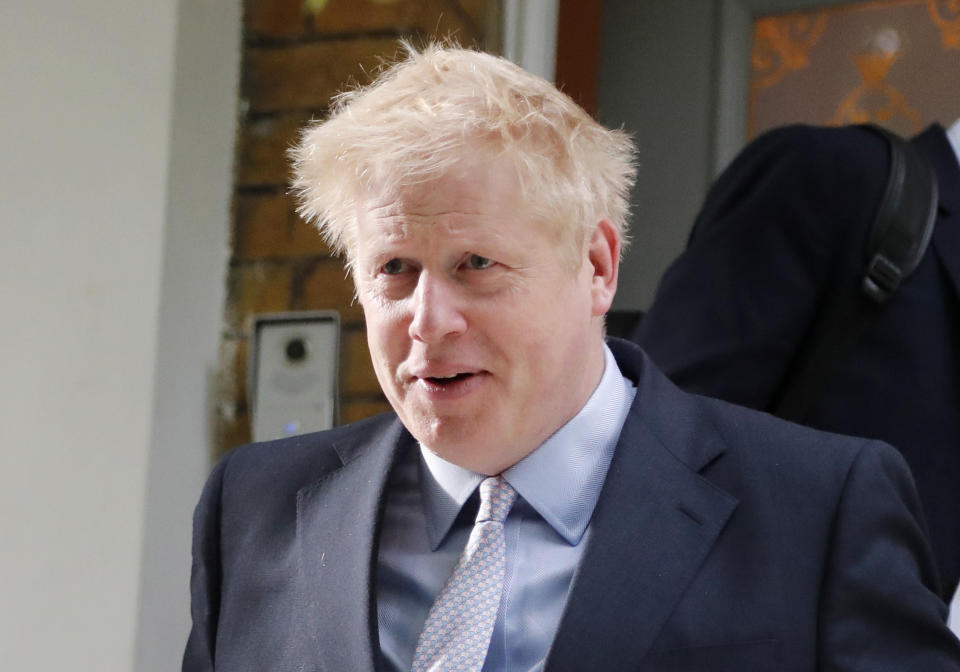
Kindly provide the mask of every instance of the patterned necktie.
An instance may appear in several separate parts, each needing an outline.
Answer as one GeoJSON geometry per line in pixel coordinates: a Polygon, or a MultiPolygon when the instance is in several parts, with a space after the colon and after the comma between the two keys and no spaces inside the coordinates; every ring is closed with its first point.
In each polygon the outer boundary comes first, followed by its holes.
{"type": "Polygon", "coordinates": [[[505,569],[505,541],[503,524],[518,494],[501,476],[487,478],[480,483],[480,505],[476,520],[463,554],[430,610],[418,642],[411,672],[480,672],[486,656],[503,589],[505,569]]]}

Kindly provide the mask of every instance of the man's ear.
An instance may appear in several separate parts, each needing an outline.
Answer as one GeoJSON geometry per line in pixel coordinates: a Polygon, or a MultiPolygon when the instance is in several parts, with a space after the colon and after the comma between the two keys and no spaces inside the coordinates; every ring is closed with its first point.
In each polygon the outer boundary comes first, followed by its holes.
{"type": "Polygon", "coordinates": [[[616,292],[618,279],[621,249],[621,240],[620,235],[611,221],[604,219],[599,222],[595,228],[588,243],[588,260],[592,273],[591,286],[593,309],[593,316],[602,316],[609,310],[616,292]]]}

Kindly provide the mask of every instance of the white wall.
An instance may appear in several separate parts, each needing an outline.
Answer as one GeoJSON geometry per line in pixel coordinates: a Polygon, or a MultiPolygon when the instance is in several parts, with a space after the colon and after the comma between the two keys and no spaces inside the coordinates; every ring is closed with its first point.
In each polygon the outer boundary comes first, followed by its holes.
{"type": "MultiPolygon", "coordinates": [[[[4,669],[125,671],[154,659],[137,653],[137,625],[152,618],[140,610],[141,583],[160,579],[160,568],[141,561],[161,535],[179,561],[166,569],[185,595],[189,520],[160,514],[173,496],[195,498],[210,447],[197,428],[204,416],[205,371],[184,371],[175,354],[189,348],[178,320],[198,319],[190,361],[215,362],[216,329],[209,315],[219,316],[224,254],[202,259],[202,251],[226,248],[226,176],[211,177],[223,161],[203,158],[230,149],[217,134],[210,145],[179,122],[181,74],[175,67],[177,0],[53,2],[5,2],[0,9],[0,78],[4,98],[0,136],[0,454],[0,665],[4,669]],[[221,206],[177,206],[177,193],[190,201],[192,185],[207,184],[221,206]],[[169,174],[186,163],[181,146],[193,141],[198,162],[190,176],[169,174]],[[188,312],[183,297],[191,288],[197,304],[188,312]],[[197,250],[185,250],[189,229],[195,233],[197,250]],[[182,398],[169,404],[174,382],[182,398]],[[184,442],[177,445],[159,445],[165,438],[184,442]],[[158,474],[177,482],[158,483],[158,474]]],[[[185,633],[186,616],[178,605],[153,600],[151,617],[185,633]]],[[[192,0],[207,8],[234,3],[192,0]]],[[[199,194],[198,202],[213,203],[211,194],[199,194]]],[[[232,109],[223,123],[232,124],[232,109]]]]}
{"type": "Polygon", "coordinates": [[[177,38],[161,290],[153,418],[148,467],[146,512],[135,667],[138,672],[165,672],[179,668],[189,624],[190,529],[193,509],[208,471],[212,451],[217,352],[222,321],[228,249],[229,206],[232,189],[232,160],[238,92],[241,0],[180,0],[177,38]]]}
{"type": "Polygon", "coordinates": [[[623,261],[614,308],[632,310],[648,308],[663,271],[684,247],[688,232],[712,177],[711,152],[714,122],[715,50],[717,18],[715,3],[702,0],[606,0],[604,7],[603,42],[598,95],[598,120],[611,127],[622,126],[633,135],[637,147],[639,166],[637,182],[633,192],[631,225],[633,241],[623,261]]]}
{"type": "Polygon", "coordinates": [[[558,19],[559,15],[559,0],[503,0],[503,55],[528,71],[551,82],[555,82],[558,19]]]}

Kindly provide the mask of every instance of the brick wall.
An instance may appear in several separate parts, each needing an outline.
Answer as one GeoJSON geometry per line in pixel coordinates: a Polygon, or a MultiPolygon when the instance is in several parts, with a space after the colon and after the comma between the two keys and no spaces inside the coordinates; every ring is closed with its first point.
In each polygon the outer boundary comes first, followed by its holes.
{"type": "Polygon", "coordinates": [[[221,453],[251,439],[246,387],[250,318],[255,313],[335,308],[341,314],[342,330],[340,373],[341,422],[351,422],[388,409],[374,375],[366,345],[362,311],[353,301],[353,288],[338,258],[333,258],[317,233],[294,213],[294,202],[288,194],[289,166],[285,151],[296,141],[298,131],[309,119],[324,116],[330,97],[350,81],[366,82],[381,58],[394,57],[401,37],[421,43],[433,37],[452,37],[462,44],[489,47],[497,42],[499,0],[245,0],[240,128],[237,142],[230,263],[221,356],[221,378],[217,408],[218,446],[221,453]]]}

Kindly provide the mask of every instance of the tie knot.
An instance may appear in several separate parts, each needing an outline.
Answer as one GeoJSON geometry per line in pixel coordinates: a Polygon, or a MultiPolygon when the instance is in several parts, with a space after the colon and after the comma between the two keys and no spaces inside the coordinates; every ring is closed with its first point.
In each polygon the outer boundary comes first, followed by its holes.
{"type": "Polygon", "coordinates": [[[480,497],[480,505],[476,519],[477,523],[489,520],[503,522],[506,518],[517,497],[517,493],[500,475],[484,479],[479,485],[480,497]]]}

